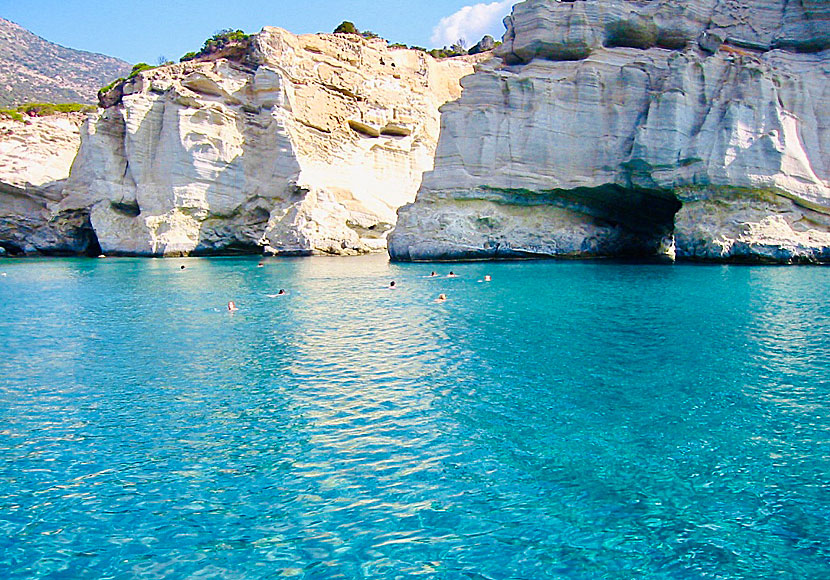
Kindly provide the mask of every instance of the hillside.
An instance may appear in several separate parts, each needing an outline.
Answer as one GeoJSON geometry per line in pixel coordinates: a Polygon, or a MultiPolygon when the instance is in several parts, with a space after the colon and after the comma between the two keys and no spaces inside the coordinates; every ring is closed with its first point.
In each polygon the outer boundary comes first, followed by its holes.
{"type": "Polygon", "coordinates": [[[44,40],[13,22],[0,18],[0,108],[27,102],[72,102],[95,103],[97,90],[114,79],[130,71],[130,65],[118,59],[102,55],[66,48],[44,40]]]}

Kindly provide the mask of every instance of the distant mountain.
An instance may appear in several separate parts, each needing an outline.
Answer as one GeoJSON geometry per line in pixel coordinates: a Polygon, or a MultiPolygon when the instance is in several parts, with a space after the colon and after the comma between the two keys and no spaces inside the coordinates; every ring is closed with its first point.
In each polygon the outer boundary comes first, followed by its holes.
{"type": "Polygon", "coordinates": [[[130,64],[113,57],[66,48],[42,39],[24,28],[0,17],[0,108],[30,102],[69,102],[96,103],[98,89],[130,71],[130,64]]]}

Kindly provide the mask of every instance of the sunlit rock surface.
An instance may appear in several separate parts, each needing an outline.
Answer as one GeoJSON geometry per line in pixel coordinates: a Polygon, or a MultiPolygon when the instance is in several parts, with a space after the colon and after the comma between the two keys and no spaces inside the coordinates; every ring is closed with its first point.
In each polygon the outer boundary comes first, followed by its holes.
{"type": "Polygon", "coordinates": [[[353,35],[294,35],[277,28],[264,28],[243,54],[204,62],[193,61],[146,71],[103,99],[108,106],[82,127],[82,144],[60,202],[52,207],[54,212],[87,211],[102,250],[107,254],[170,255],[248,252],[349,254],[384,248],[398,207],[413,200],[424,171],[431,168],[439,130],[438,106],[461,95],[459,79],[473,71],[472,63],[487,56],[438,61],[419,51],[389,48],[382,39],[367,40],[353,35]]]}
{"type": "Polygon", "coordinates": [[[686,2],[603,0],[564,2],[532,0],[515,5],[498,59],[479,66],[475,75],[465,78],[461,100],[445,105],[434,171],[426,174],[416,202],[401,209],[397,227],[390,237],[390,256],[401,260],[559,256],[666,256],[680,259],[815,262],[830,259],[830,7],[826,2],[786,2],[782,0],[715,0],[686,2]]]}

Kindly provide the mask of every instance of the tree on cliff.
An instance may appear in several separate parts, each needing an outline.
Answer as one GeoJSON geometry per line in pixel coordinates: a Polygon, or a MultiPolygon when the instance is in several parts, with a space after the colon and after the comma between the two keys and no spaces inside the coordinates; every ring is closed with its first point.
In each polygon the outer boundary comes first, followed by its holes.
{"type": "Polygon", "coordinates": [[[197,52],[189,52],[180,58],[180,62],[188,61],[217,52],[231,45],[244,43],[252,37],[241,30],[224,29],[217,32],[205,41],[201,50],[197,52]]]}
{"type": "Polygon", "coordinates": [[[379,38],[379,35],[371,31],[360,31],[351,21],[344,21],[334,29],[333,34],[353,34],[362,36],[363,38],[370,39],[379,38]]]}
{"type": "Polygon", "coordinates": [[[359,34],[359,31],[352,22],[348,21],[344,21],[336,27],[333,32],[335,34],[359,34]]]}

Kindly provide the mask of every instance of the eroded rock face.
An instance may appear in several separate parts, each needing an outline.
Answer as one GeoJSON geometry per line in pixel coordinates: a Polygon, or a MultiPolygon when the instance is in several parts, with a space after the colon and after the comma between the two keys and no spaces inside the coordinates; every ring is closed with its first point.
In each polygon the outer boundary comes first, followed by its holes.
{"type": "Polygon", "coordinates": [[[384,40],[367,40],[351,35],[293,35],[277,28],[264,28],[243,58],[181,63],[145,72],[119,89],[118,101],[91,118],[82,130],[82,146],[55,212],[87,211],[104,253],[139,255],[172,255],[267,251],[285,254],[331,253],[346,254],[385,248],[386,234],[395,222],[397,207],[413,200],[424,171],[431,168],[439,129],[438,106],[461,95],[460,78],[472,72],[474,58],[437,61],[418,51],[389,49],[384,40]]]}
{"type": "Polygon", "coordinates": [[[96,250],[88,212],[80,211],[53,213],[50,205],[60,201],[62,189],[80,144],[79,128],[85,117],[80,114],[64,114],[43,118],[27,118],[24,122],[0,119],[0,247],[9,255],[28,253],[77,254],[96,250]]]}
{"type": "Polygon", "coordinates": [[[827,260],[830,205],[830,11],[825,3],[766,0],[702,0],[695,2],[596,0],[565,2],[530,0],[515,6],[498,59],[478,67],[475,75],[465,78],[462,99],[443,107],[441,136],[434,171],[427,173],[415,203],[400,209],[398,226],[390,237],[390,256],[403,260],[527,256],[573,256],[664,255],[703,260],[822,261],[827,260]]]}

